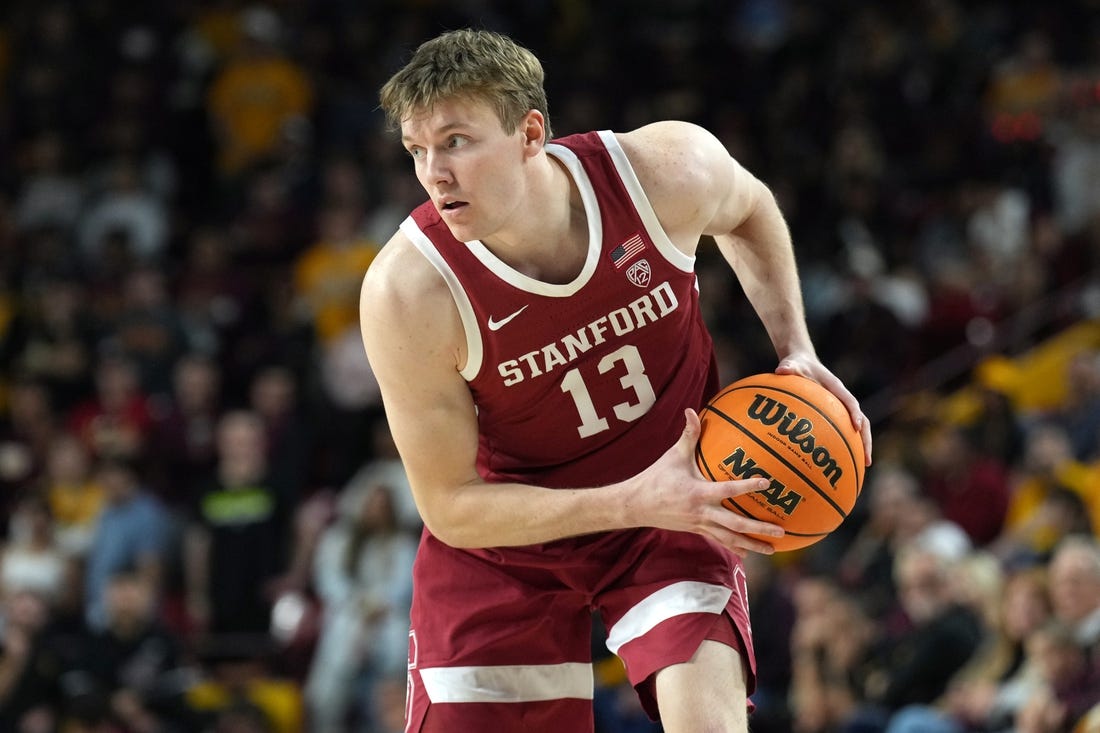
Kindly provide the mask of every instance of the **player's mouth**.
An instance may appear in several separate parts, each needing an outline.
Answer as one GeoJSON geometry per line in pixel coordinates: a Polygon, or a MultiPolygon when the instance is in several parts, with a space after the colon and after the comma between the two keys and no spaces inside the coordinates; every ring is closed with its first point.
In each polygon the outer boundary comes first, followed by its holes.
{"type": "Polygon", "coordinates": [[[448,212],[454,212],[460,210],[468,205],[468,203],[464,201],[445,201],[441,203],[441,211],[445,213],[448,212]]]}

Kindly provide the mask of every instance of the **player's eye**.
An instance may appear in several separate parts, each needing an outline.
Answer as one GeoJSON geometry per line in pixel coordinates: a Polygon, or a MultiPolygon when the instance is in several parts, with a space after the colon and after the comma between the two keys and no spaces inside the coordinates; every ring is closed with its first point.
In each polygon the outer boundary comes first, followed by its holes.
{"type": "Polygon", "coordinates": [[[448,140],[448,148],[456,148],[465,145],[468,141],[465,137],[457,135],[452,135],[448,140]]]}
{"type": "Polygon", "coordinates": [[[424,153],[423,148],[417,147],[407,148],[408,155],[415,160],[418,160],[422,158],[424,153]]]}

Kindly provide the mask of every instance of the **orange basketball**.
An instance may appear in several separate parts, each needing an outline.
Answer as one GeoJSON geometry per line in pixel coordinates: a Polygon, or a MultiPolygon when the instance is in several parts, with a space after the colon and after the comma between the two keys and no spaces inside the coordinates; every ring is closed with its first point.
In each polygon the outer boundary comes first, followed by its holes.
{"type": "Polygon", "coordinates": [[[771,479],[767,489],[724,499],[722,505],[745,516],[781,525],[787,533],[780,539],[761,537],[780,552],[813,545],[838,527],[849,514],[860,494],[865,470],[864,447],[859,433],[854,429],[848,412],[838,398],[819,384],[805,377],[767,373],[743,378],[726,387],[710,401],[701,414],[702,430],[695,457],[704,477],[714,481],[759,478],[771,479]]]}

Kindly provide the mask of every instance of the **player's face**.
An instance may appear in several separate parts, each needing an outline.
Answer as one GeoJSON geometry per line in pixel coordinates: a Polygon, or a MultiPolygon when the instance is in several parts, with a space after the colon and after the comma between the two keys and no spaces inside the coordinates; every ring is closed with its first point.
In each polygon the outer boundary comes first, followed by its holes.
{"type": "Polygon", "coordinates": [[[523,175],[530,148],[521,129],[509,134],[504,130],[496,114],[486,103],[470,100],[452,99],[440,102],[424,113],[411,116],[401,123],[402,142],[413,159],[417,177],[451,232],[460,241],[484,240],[506,229],[519,212],[525,189],[523,175]]]}

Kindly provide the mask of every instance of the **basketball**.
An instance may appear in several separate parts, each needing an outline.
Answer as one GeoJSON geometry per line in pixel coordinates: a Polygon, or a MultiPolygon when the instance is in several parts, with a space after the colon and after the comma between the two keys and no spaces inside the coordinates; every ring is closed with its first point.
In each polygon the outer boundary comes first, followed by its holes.
{"type": "Polygon", "coordinates": [[[787,533],[781,538],[755,536],[773,545],[776,551],[796,550],[816,543],[837,528],[850,513],[861,491],[865,469],[864,447],[859,433],[853,428],[849,413],[837,397],[816,382],[800,376],[765,373],[740,379],[720,391],[701,412],[702,431],[696,450],[696,461],[705,478],[713,481],[736,480],[762,477],[771,480],[767,489],[724,499],[722,505],[733,512],[782,526],[787,533]]]}

